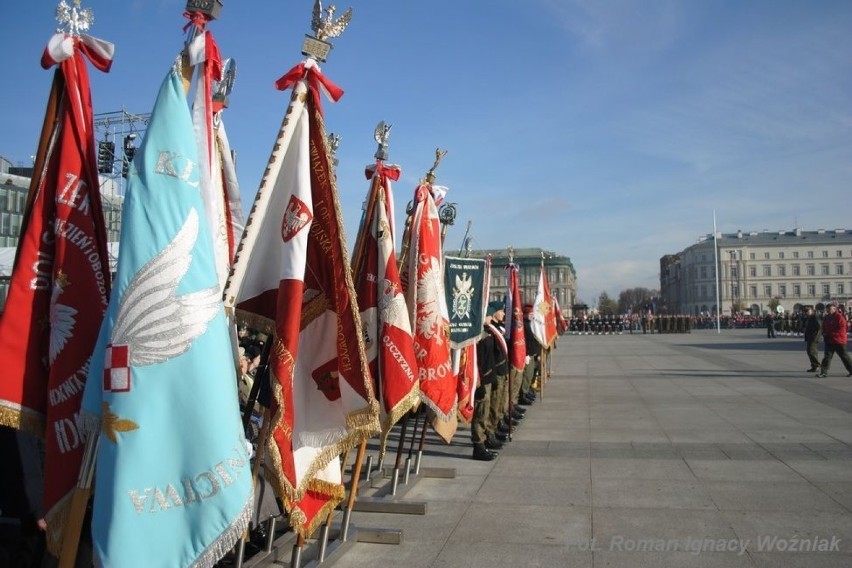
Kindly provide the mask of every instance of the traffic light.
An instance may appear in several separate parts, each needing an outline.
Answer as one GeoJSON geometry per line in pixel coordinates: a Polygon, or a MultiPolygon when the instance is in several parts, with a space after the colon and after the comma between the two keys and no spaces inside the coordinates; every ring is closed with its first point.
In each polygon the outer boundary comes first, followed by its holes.
{"type": "Polygon", "coordinates": [[[114,142],[108,141],[104,141],[98,142],[98,172],[102,174],[113,174],[113,167],[115,152],[115,146],[114,142]]]}
{"type": "Polygon", "coordinates": [[[136,135],[134,132],[125,136],[123,145],[124,153],[122,163],[122,177],[128,178],[130,166],[134,157],[136,149],[134,142],[136,135]]]}

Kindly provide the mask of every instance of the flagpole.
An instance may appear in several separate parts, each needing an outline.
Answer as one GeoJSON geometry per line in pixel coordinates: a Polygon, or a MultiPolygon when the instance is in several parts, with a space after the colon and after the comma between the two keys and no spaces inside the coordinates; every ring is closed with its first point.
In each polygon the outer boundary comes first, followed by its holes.
{"type": "Polygon", "coordinates": [[[717,334],[721,334],[720,317],[720,282],[718,252],[716,216],[716,212],[713,208],[713,235],[714,255],[716,295],[716,320],[717,334]]]}
{"type": "MultiPolygon", "coordinates": [[[[371,230],[377,201],[384,208],[384,201],[380,194],[384,188],[381,169],[388,156],[388,146],[387,141],[392,126],[380,121],[374,132],[374,136],[379,145],[375,156],[377,160],[371,183],[366,206],[352,258],[353,282],[359,282],[363,276],[366,253],[367,236],[371,230]]],[[[349,496],[341,523],[340,541],[347,542],[351,515],[356,500],[362,464],[366,451],[367,438],[363,437],[359,446],[350,480],[349,496]]],[[[329,512],[320,540],[320,547],[318,558],[320,562],[324,561],[329,532],[333,518],[334,509],[329,512]]],[[[343,472],[348,459],[348,448],[341,467],[343,472]]],[[[381,375],[375,377],[381,385],[381,375]]],[[[381,350],[377,350],[377,357],[381,357],[381,350]]],[[[377,365],[377,369],[381,369],[381,365],[377,365]]]]}

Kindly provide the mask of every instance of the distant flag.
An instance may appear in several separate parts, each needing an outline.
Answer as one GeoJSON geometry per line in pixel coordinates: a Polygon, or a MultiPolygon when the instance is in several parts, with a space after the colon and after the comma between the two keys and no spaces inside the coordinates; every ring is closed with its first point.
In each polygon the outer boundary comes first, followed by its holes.
{"type": "Polygon", "coordinates": [[[379,431],[378,404],[374,397],[348,258],[345,253],[344,234],[319,100],[321,88],[336,101],[343,92],[324,77],[313,59],[308,59],[285,74],[276,84],[281,91],[293,87],[293,94],[235,259],[234,272],[225,291],[227,305],[235,305],[241,319],[258,330],[274,334],[269,364],[272,382],[271,435],[268,447],[272,469],[269,477],[284,500],[292,527],[300,534],[308,537],[345,495],[338,454],[379,431]]]}
{"type": "Polygon", "coordinates": [[[403,270],[402,279],[413,329],[415,350],[418,364],[421,399],[434,414],[432,424],[436,431],[448,444],[451,440],[456,428],[457,393],[457,380],[451,363],[448,308],[444,291],[442,242],[437,206],[442,199],[446,189],[423,182],[416,188],[414,196],[415,209],[411,215],[409,249],[403,270]]]}
{"type": "Polygon", "coordinates": [[[549,283],[545,269],[543,260],[542,260],[537,292],[533,305],[533,318],[531,322],[531,328],[534,336],[539,343],[545,348],[549,348],[555,339],[557,332],[555,313],[553,307],[553,302],[549,283]]]}
{"type": "Polygon", "coordinates": [[[526,346],[524,332],[522,306],[518,276],[519,268],[517,264],[510,263],[506,268],[508,287],[506,305],[505,337],[508,349],[508,360],[510,367],[518,372],[523,372],[526,356],[526,346]]]}
{"type": "Polygon", "coordinates": [[[408,313],[398,273],[389,208],[393,202],[391,180],[398,179],[400,171],[398,167],[384,164],[380,161],[366,172],[372,181],[367,203],[372,205],[372,213],[367,213],[358,241],[362,246],[355,249],[360,258],[355,259],[355,281],[369,364],[381,402],[382,448],[393,425],[419,402],[419,389],[417,367],[408,313]]]}
{"type": "Polygon", "coordinates": [[[200,186],[197,148],[180,75],[174,68],[162,83],[145,136],[130,173],[124,208],[116,282],[89,372],[84,401],[85,410],[99,418],[101,434],[96,472],[92,526],[92,537],[98,565],[127,567],[170,566],[213,566],[245,531],[254,505],[249,457],[240,419],[229,338],[200,186]]]}
{"type": "Polygon", "coordinates": [[[0,382],[0,424],[31,432],[45,439],[45,456],[43,506],[48,527],[47,540],[49,549],[58,557],[72,492],[76,484],[84,450],[79,411],[90,358],[107,305],[110,283],[105,230],[97,170],[91,95],[86,63],[86,57],[101,71],[108,72],[113,54],[112,44],[84,35],[55,34],[41,58],[44,69],[57,65],[45,116],[4,313],[0,317],[0,358],[3,378],[0,382]]]}

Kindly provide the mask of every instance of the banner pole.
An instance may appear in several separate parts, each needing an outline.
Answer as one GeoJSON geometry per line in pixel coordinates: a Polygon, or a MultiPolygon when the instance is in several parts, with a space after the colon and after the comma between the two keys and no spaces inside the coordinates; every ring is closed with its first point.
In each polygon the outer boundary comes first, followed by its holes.
{"type": "Polygon", "coordinates": [[[74,568],[84,519],[89,499],[92,492],[92,483],[97,452],[99,445],[100,436],[99,432],[91,432],[87,438],[77,486],[72,495],[71,508],[63,532],[63,538],[59,564],[59,568],[74,568]]]}

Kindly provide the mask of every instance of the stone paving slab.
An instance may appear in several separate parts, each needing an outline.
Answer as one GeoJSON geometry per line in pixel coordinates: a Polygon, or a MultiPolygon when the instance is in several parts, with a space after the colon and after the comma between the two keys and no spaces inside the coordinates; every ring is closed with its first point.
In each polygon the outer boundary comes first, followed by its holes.
{"type": "MultiPolygon", "coordinates": [[[[354,513],[355,526],[398,528],[405,532],[401,545],[356,544],[332,561],[334,566],[374,568],[378,566],[492,568],[507,566],[647,567],[831,567],[852,565],[852,381],[839,373],[819,381],[808,373],[802,338],[782,337],[771,340],[759,330],[704,330],[682,335],[563,336],[553,355],[553,375],[504,450],[494,462],[471,461],[467,430],[462,426],[449,446],[429,433],[422,466],[455,469],[455,479],[415,478],[403,499],[428,502],[426,516],[354,513]],[[801,550],[804,542],[820,543],[819,550],[801,550]]],[[[392,433],[389,454],[397,447],[392,433]]]]}

